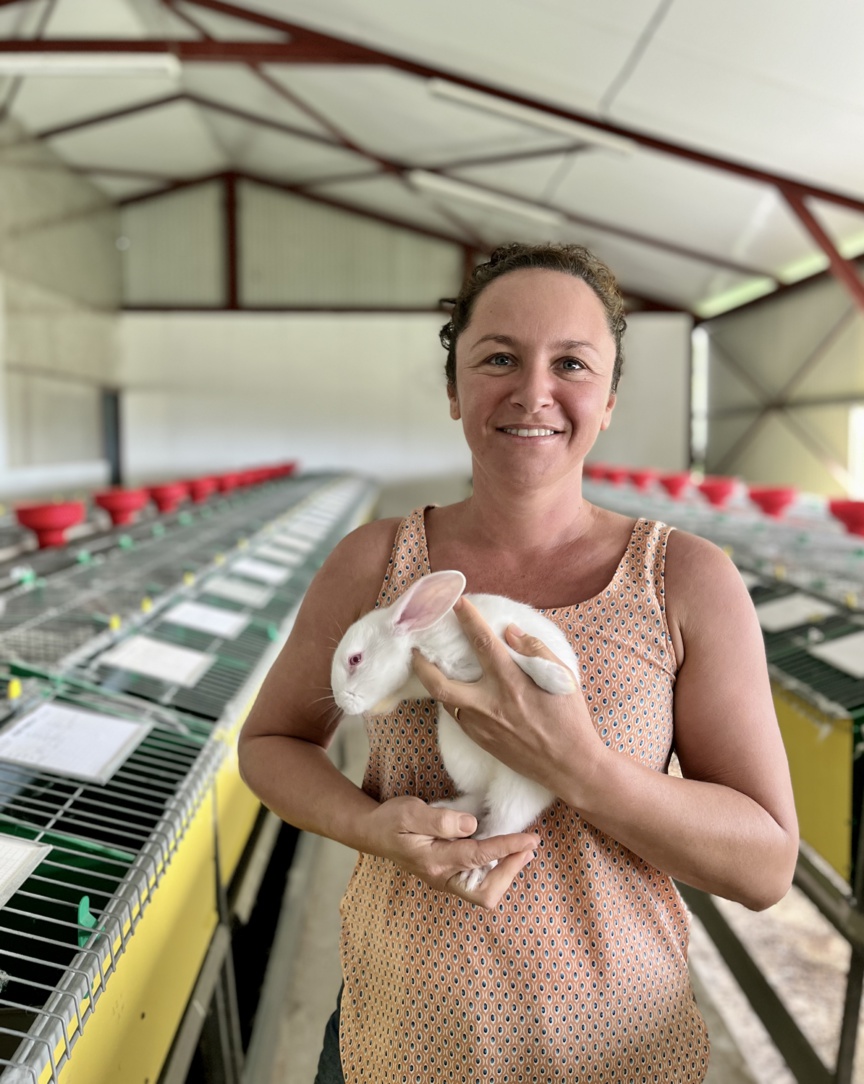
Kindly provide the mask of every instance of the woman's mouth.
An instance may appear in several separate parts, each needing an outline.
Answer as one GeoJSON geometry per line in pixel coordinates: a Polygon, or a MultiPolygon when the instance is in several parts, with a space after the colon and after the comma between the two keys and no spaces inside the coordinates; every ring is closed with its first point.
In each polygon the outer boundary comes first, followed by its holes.
{"type": "Polygon", "coordinates": [[[556,435],[559,431],[548,428],[532,428],[510,427],[501,427],[499,431],[512,435],[520,437],[540,437],[556,435]]]}

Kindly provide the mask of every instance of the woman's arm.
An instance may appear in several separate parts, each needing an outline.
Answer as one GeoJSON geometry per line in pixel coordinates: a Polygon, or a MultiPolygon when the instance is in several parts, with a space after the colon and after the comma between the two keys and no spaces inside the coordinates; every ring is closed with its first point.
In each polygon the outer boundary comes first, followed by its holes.
{"type": "MultiPolygon", "coordinates": [[[[680,665],[674,696],[675,745],[684,779],[659,773],[606,746],[597,735],[581,692],[565,697],[549,697],[522,673],[467,600],[456,609],[484,664],[484,678],[473,687],[447,681],[434,667],[418,657],[414,666],[433,696],[461,708],[460,722],[471,737],[516,770],[539,781],[580,812],[584,818],[653,865],[688,884],[759,909],[777,902],[789,888],[797,854],[798,833],[787,763],[774,712],[760,627],[740,574],[720,550],[701,539],[673,532],[668,546],[666,588],[667,614],[680,665]]],[[[539,640],[507,634],[511,647],[525,654],[553,657],[539,640]]]]}
{"type": "Polygon", "coordinates": [[[477,889],[459,894],[486,906],[494,906],[533,853],[538,838],[526,832],[477,842],[469,838],[476,829],[476,819],[452,810],[432,808],[418,798],[400,797],[379,803],[355,785],[336,768],[326,753],[341,717],[330,688],[330,667],[335,646],[350,624],[374,605],[392,545],[396,521],[377,521],[350,534],[334,550],[307,591],[288,641],[268,674],[241,732],[238,750],[241,776],[267,807],[288,822],[304,830],[332,838],[355,849],[388,858],[439,889],[449,888],[459,872],[502,860],[477,889]]]}

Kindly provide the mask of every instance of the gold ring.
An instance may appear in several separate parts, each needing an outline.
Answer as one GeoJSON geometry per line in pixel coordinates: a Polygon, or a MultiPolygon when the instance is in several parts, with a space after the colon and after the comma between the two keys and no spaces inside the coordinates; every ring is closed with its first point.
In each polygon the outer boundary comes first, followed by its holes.
{"type": "Polygon", "coordinates": [[[459,722],[459,717],[460,709],[458,706],[453,708],[453,716],[457,723],[459,722]]]}

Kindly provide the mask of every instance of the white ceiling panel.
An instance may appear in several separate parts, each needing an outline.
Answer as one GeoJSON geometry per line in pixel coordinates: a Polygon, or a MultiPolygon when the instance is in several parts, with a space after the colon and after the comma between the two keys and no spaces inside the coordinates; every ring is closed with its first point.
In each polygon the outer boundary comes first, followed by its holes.
{"type": "Polygon", "coordinates": [[[389,173],[368,180],[314,187],[313,192],[372,213],[410,223],[416,223],[419,227],[459,238],[460,234],[454,227],[453,219],[442,213],[434,201],[413,189],[389,173]]]}
{"type": "Polygon", "coordinates": [[[180,81],[135,77],[1,80],[0,102],[9,101],[12,119],[37,134],[124,109],[127,114],[47,139],[51,149],[117,200],[150,192],[162,177],[188,181],[224,170],[287,185],[327,181],[321,193],[359,209],[452,237],[465,246],[482,247],[515,237],[582,240],[609,258],[627,290],[705,313],[721,312],[770,288],[763,271],[789,283],[817,273],[829,262],[771,179],[784,174],[799,179],[809,203],[846,258],[864,253],[864,9],[859,0],[731,0],[721,5],[684,0],[662,5],[650,0],[438,0],[434,5],[391,0],[231,0],[231,16],[208,0],[57,0],[23,0],[0,5],[0,35],[11,38],[169,39],[185,54],[180,81]],[[383,161],[405,171],[425,168],[537,204],[558,206],[585,222],[553,225],[528,219],[515,207],[495,209],[450,193],[434,197],[408,188],[395,174],[378,175],[383,161]],[[597,148],[566,154],[581,137],[542,127],[543,104],[629,133],[639,145],[627,157],[597,148]],[[435,97],[426,75],[351,57],[358,44],[421,66],[439,80],[463,78],[487,94],[486,108],[435,97]],[[304,30],[329,35],[317,45],[327,63],[289,62],[304,30]],[[496,89],[540,104],[533,123],[515,118],[496,89]],[[819,186],[860,197],[847,208],[813,196],[819,186]],[[136,105],[175,93],[188,95],[184,101],[140,111],[136,105]],[[746,163],[762,175],[764,184],[723,166],[746,163]],[[671,155],[638,143],[652,136],[670,143],[671,155]],[[198,43],[221,52],[217,60],[191,55],[198,43]],[[319,137],[317,141],[277,130],[280,125],[319,137]],[[354,150],[338,147],[337,130],[354,150]]]}
{"type": "Polygon", "coordinates": [[[163,186],[148,180],[113,176],[107,174],[93,173],[90,179],[101,191],[111,199],[118,202],[129,198],[151,194],[156,194],[163,190],[163,186]]]}
{"type": "Polygon", "coordinates": [[[247,112],[266,120],[277,122],[316,134],[327,135],[325,128],[301,109],[291,103],[277,90],[272,88],[249,67],[236,64],[212,64],[186,65],[182,78],[183,87],[192,94],[223,104],[229,109],[247,112]]]}
{"type": "Polygon", "coordinates": [[[219,39],[250,41],[265,41],[284,40],[285,35],[279,31],[192,4],[177,2],[176,9],[181,16],[186,16],[189,21],[187,25],[199,27],[209,36],[219,39]]]}
{"type": "Polygon", "coordinates": [[[369,169],[368,162],[342,147],[331,147],[247,124],[213,110],[202,110],[202,117],[219,145],[231,162],[233,169],[256,175],[262,175],[287,184],[304,183],[320,178],[355,174],[369,169]]]}
{"type": "Polygon", "coordinates": [[[256,0],[249,6],[283,20],[297,20],[301,24],[421,61],[446,71],[470,72],[482,80],[501,87],[512,88],[546,100],[567,102],[573,109],[593,109],[618,67],[623,64],[656,7],[654,0],[616,0],[612,3],[527,3],[523,0],[440,0],[433,4],[406,3],[402,0],[375,0],[375,4],[348,0],[256,0]]]}
{"type": "Polygon", "coordinates": [[[36,77],[24,79],[15,100],[15,115],[31,133],[38,135],[43,131],[141,105],[177,94],[181,89],[179,82],[163,75],[148,77],[127,76],[123,77],[36,77]]]}
{"type": "Polygon", "coordinates": [[[198,111],[187,103],[178,102],[121,120],[116,120],[91,128],[83,129],[49,140],[51,147],[66,160],[78,166],[86,166],[98,171],[99,166],[139,170],[144,174],[156,172],[167,177],[199,176],[228,168],[229,162],[217,144],[198,111]]]}
{"type": "Polygon", "coordinates": [[[337,127],[352,134],[354,141],[367,150],[400,161],[425,163],[503,151],[566,145],[567,141],[560,137],[435,97],[430,92],[425,80],[381,67],[308,65],[268,67],[275,78],[323,113],[337,127]]]}

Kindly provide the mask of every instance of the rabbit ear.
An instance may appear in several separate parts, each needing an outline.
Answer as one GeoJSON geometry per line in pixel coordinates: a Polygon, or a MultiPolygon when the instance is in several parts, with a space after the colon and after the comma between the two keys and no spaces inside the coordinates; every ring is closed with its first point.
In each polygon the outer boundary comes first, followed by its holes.
{"type": "Polygon", "coordinates": [[[463,592],[466,584],[466,579],[462,573],[457,571],[442,571],[427,575],[411,586],[393,608],[393,623],[394,633],[403,634],[425,630],[441,619],[453,606],[463,592]]]}

